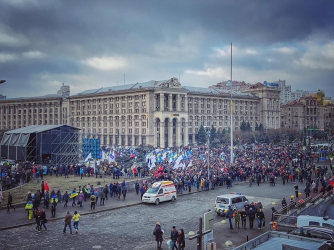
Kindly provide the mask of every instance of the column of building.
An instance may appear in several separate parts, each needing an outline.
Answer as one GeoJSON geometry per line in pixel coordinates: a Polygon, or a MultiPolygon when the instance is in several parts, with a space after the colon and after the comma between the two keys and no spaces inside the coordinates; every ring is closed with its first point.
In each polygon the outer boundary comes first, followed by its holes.
{"type": "Polygon", "coordinates": [[[169,94],[168,97],[168,111],[172,111],[173,110],[172,107],[172,94],[169,94]]]}
{"type": "MultiPolygon", "coordinates": [[[[165,126],[163,117],[160,118],[163,120],[160,120],[160,145],[161,147],[165,147],[165,126]]],[[[165,109],[164,94],[164,93],[160,93],[159,95],[160,103],[159,109],[162,113],[165,109]]]]}
{"type": "Polygon", "coordinates": [[[171,118],[169,118],[168,123],[168,147],[173,147],[173,122],[171,118]]]}

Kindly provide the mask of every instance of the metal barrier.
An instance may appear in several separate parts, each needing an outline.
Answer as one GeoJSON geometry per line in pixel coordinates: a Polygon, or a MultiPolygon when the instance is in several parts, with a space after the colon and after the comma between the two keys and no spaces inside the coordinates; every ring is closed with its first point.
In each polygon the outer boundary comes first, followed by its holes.
{"type": "Polygon", "coordinates": [[[281,223],[289,224],[294,225],[297,220],[297,216],[303,214],[307,215],[322,216],[329,205],[333,202],[334,196],[332,196],[332,192],[327,192],[323,195],[321,193],[314,197],[309,197],[302,202],[297,204],[291,203],[273,213],[273,222],[276,222],[277,227],[281,223]],[[323,205],[318,203],[319,200],[323,201],[323,205]]]}

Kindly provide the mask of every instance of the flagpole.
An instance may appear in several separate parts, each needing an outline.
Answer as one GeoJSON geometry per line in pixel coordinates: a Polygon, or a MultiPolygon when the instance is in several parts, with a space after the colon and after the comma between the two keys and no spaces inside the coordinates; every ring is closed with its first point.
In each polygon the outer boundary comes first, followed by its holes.
{"type": "Polygon", "coordinates": [[[231,73],[230,71],[231,77],[230,82],[231,80],[230,99],[230,142],[231,140],[230,145],[230,163],[232,166],[233,162],[233,113],[233,107],[232,90],[232,84],[233,86],[232,79],[232,42],[231,45],[231,63],[230,67],[231,73]]]}

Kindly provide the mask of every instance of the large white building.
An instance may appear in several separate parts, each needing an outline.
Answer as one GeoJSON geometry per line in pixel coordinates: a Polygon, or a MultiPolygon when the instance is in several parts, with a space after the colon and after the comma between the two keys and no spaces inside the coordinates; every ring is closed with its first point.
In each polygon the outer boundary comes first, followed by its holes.
{"type": "MultiPolygon", "coordinates": [[[[58,94],[29,98],[17,98],[0,100],[0,131],[6,131],[30,125],[67,124],[81,129],[82,133],[91,138],[100,138],[102,145],[110,146],[114,145],[131,146],[143,145],[147,144],[160,147],[168,147],[192,144],[197,140],[197,134],[200,126],[213,126],[217,129],[230,128],[230,91],[213,88],[205,88],[182,86],[176,77],[162,81],[154,81],[87,90],[72,96],[69,95],[69,86],[63,86],[58,94]]],[[[233,128],[238,131],[242,121],[249,122],[253,130],[256,123],[262,123],[267,128],[278,128],[280,123],[278,99],[279,92],[272,88],[258,86],[246,92],[232,91],[233,101],[233,128]]]]}

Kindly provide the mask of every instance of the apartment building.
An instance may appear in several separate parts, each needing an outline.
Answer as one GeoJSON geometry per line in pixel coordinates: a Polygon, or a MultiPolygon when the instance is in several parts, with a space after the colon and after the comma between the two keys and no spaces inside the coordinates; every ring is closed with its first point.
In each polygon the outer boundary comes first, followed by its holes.
{"type": "Polygon", "coordinates": [[[281,127],[283,127],[303,131],[304,128],[309,129],[318,129],[324,131],[331,132],[333,126],[334,110],[334,105],[325,101],[326,102],[322,102],[319,98],[319,93],[314,94],[309,94],[297,100],[290,101],[285,104],[281,104],[281,127]]]}

